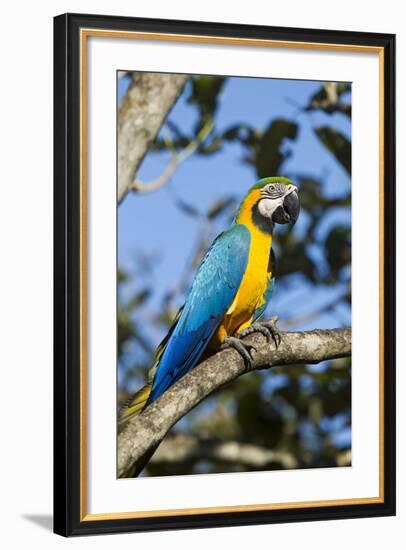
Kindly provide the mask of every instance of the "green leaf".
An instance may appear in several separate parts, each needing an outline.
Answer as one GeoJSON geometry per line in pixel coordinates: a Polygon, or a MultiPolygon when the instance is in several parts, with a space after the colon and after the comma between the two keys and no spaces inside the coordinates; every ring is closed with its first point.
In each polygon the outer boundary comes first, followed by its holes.
{"type": "Polygon", "coordinates": [[[275,119],[269,126],[262,136],[258,144],[255,161],[258,178],[278,175],[280,168],[282,164],[289,154],[281,151],[281,147],[286,139],[292,140],[296,139],[298,128],[296,124],[284,119],[275,119]]]}
{"type": "Polygon", "coordinates": [[[326,255],[332,275],[336,278],[341,268],[351,263],[351,232],[349,226],[335,226],[330,232],[325,241],[325,247],[326,255]]]}
{"type": "Polygon", "coordinates": [[[345,136],[335,129],[328,127],[319,127],[315,129],[316,135],[325,146],[335,157],[348,173],[351,174],[351,143],[345,136]]]}
{"type": "Polygon", "coordinates": [[[316,110],[320,110],[329,115],[338,112],[343,114],[350,118],[351,116],[351,102],[342,102],[342,96],[346,93],[351,91],[351,85],[348,83],[343,83],[325,82],[315,94],[311,97],[309,102],[305,109],[307,112],[316,110]]]}
{"type": "Polygon", "coordinates": [[[213,76],[206,75],[193,78],[192,81],[191,92],[188,99],[188,103],[196,105],[202,116],[203,115],[212,115],[216,110],[218,103],[218,98],[226,79],[225,77],[213,76]]]}

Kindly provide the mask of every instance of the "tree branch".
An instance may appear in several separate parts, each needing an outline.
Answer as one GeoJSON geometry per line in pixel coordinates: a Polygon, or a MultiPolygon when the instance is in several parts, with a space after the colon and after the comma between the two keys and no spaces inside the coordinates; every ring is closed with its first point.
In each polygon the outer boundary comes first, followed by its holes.
{"type": "Polygon", "coordinates": [[[187,75],[171,74],[166,74],[135,72],[133,76],[133,81],[121,103],[118,113],[118,180],[117,199],[120,203],[131,187],[138,169],[150,145],[158,133],[160,128],[178,97],[182,91],[187,79],[187,75]]]}
{"type": "Polygon", "coordinates": [[[276,349],[273,343],[268,343],[262,334],[255,333],[243,340],[255,346],[251,368],[247,367],[239,354],[231,349],[219,352],[203,362],[182,378],[146,409],[143,413],[131,420],[120,434],[118,440],[118,477],[122,476],[140,459],[157,447],[172,426],[188,412],[210,394],[250,370],[266,369],[271,367],[303,363],[318,363],[325,360],[348,356],[351,354],[351,328],[343,329],[319,330],[300,332],[283,333],[281,345],[276,349]]]}
{"type": "Polygon", "coordinates": [[[200,438],[192,435],[178,434],[171,437],[165,438],[150,460],[151,464],[168,465],[184,463],[188,464],[203,460],[213,460],[218,462],[243,465],[252,468],[263,468],[271,464],[275,464],[282,465],[284,469],[291,469],[297,467],[297,460],[292,454],[286,451],[275,451],[256,445],[241,443],[237,441],[224,441],[207,438],[200,438]]]}

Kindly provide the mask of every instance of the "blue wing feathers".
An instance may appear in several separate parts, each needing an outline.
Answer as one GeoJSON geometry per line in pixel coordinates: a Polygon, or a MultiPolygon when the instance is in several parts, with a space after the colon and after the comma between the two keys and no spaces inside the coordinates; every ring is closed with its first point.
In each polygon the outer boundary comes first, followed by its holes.
{"type": "Polygon", "coordinates": [[[250,233],[245,226],[236,224],[216,238],[201,264],[196,274],[190,291],[181,314],[161,356],[155,375],[149,402],[153,401],[182,376],[192,369],[198,362],[208,343],[218,327],[224,315],[232,303],[239,287],[247,265],[250,245],[250,233]]]}

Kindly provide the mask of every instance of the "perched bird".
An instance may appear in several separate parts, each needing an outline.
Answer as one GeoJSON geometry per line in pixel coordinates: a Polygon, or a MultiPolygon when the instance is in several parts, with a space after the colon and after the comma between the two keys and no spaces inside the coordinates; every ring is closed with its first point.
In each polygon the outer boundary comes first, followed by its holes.
{"type": "Polygon", "coordinates": [[[119,412],[119,424],[123,425],[161,395],[178,380],[197,365],[202,358],[226,347],[233,347],[241,354],[245,362],[251,362],[250,347],[240,339],[255,331],[263,332],[267,338],[277,338],[277,329],[273,323],[256,324],[271,299],[274,283],[274,257],[272,249],[272,235],[275,224],[294,223],[298,217],[300,205],[296,186],[286,177],[269,177],[260,180],[250,189],[240,205],[231,227],[216,238],[199,266],[186,301],[178,313],[167,335],[158,347],[154,363],[150,371],[147,384],[126,402],[119,412]]]}

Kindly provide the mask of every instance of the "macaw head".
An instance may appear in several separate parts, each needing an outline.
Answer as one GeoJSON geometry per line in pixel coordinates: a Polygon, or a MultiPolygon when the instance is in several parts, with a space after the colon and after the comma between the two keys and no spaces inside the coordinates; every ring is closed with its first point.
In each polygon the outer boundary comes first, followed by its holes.
{"type": "Polygon", "coordinates": [[[275,223],[280,224],[295,223],[298,217],[300,209],[300,204],[296,186],[287,177],[268,177],[260,180],[249,190],[241,205],[236,218],[237,223],[246,223],[248,217],[252,223],[263,231],[271,232],[275,223]]]}

